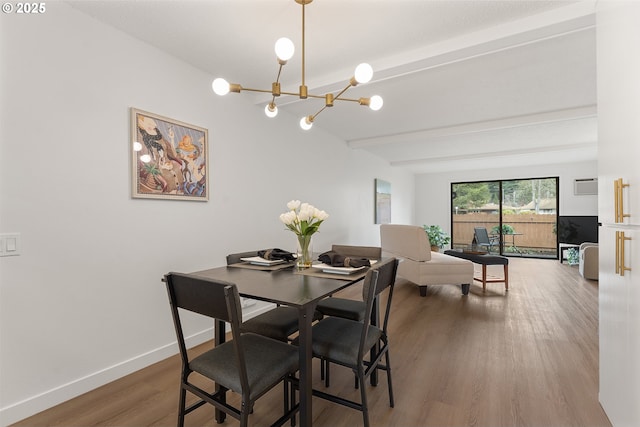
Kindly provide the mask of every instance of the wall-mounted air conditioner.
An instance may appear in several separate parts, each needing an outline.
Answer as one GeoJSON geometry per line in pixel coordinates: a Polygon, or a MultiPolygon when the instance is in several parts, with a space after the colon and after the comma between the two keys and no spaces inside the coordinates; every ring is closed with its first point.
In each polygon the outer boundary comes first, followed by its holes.
{"type": "Polygon", "coordinates": [[[598,182],[597,178],[589,178],[585,179],[574,179],[574,195],[578,196],[585,195],[598,195],[598,182]]]}

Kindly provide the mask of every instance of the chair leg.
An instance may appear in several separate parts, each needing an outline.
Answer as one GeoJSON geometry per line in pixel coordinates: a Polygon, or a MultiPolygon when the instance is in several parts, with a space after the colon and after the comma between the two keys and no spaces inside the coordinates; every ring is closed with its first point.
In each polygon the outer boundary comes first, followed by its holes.
{"type": "Polygon", "coordinates": [[[248,427],[249,414],[251,405],[245,405],[245,404],[244,400],[242,403],[240,417],[240,427],[248,427]]]}
{"type": "Polygon", "coordinates": [[[284,406],[284,412],[285,414],[289,411],[290,407],[290,396],[289,383],[287,379],[286,379],[284,380],[283,381],[283,388],[284,394],[283,398],[284,406]]]}
{"type": "Polygon", "coordinates": [[[185,410],[186,394],[186,390],[181,386],[179,400],[178,418],[177,425],[179,427],[183,427],[184,425],[185,410]]]}
{"type": "Polygon", "coordinates": [[[369,421],[368,406],[365,383],[364,372],[362,367],[358,369],[356,381],[362,382],[362,387],[360,387],[361,401],[363,415],[364,427],[369,427],[369,421]]]}
{"type": "Polygon", "coordinates": [[[330,385],[330,363],[328,360],[324,359],[324,361],[322,358],[321,361],[323,360],[323,361],[325,365],[325,387],[329,387],[330,385]]]}
{"type": "MultiPolygon", "coordinates": [[[[295,395],[296,389],[291,383],[290,391],[291,389],[290,398],[291,406],[289,407],[293,408],[296,404],[296,399],[295,395]]],[[[296,418],[297,414],[293,414],[291,420],[291,426],[294,427],[296,426],[296,418]]]]}
{"type": "Polygon", "coordinates": [[[390,407],[394,408],[394,399],[392,383],[391,371],[390,356],[388,348],[385,355],[386,363],[387,378],[389,395],[390,407]]]}

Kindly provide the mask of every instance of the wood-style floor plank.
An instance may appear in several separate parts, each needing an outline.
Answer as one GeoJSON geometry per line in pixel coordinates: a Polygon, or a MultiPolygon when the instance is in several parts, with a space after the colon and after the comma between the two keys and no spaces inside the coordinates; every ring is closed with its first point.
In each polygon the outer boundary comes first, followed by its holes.
{"type": "MultiPolygon", "coordinates": [[[[480,283],[472,285],[470,295],[463,298],[457,286],[434,286],[429,288],[427,297],[421,298],[416,286],[399,280],[395,290],[390,328],[391,359],[396,406],[389,408],[386,377],[381,371],[379,387],[368,386],[371,426],[438,427],[450,426],[497,427],[527,426],[538,427],[607,427],[611,425],[598,402],[598,282],[583,279],[574,267],[561,265],[558,261],[510,258],[510,290],[505,292],[503,283],[488,284],[484,294],[480,283]]],[[[29,426],[171,426],[176,424],[179,370],[179,358],[173,357],[15,424],[16,427],[29,426]]],[[[362,413],[314,398],[313,426],[346,427],[362,425],[362,413]]],[[[255,426],[267,425],[277,418],[281,409],[281,388],[276,388],[257,403],[249,422],[255,426]]],[[[332,383],[330,391],[354,400],[359,400],[359,392],[353,388],[353,376],[348,370],[332,364],[332,383]]],[[[186,426],[214,425],[212,409],[202,408],[186,417],[186,426]]],[[[362,288],[355,287],[342,292],[341,297],[358,298],[362,288]]],[[[316,360],[314,387],[324,390],[316,360]]],[[[238,425],[235,420],[229,418],[223,425],[238,425]]],[[[501,269],[488,272],[501,277],[501,269]]],[[[207,344],[193,350],[203,351],[207,344]]]]}

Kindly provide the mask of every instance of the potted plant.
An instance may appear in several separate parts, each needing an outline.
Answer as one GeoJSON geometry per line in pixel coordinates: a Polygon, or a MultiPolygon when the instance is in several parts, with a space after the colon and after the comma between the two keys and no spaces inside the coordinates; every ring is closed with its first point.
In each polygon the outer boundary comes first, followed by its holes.
{"type": "MultiPolygon", "coordinates": [[[[506,235],[514,234],[515,232],[514,228],[511,225],[507,224],[503,224],[502,227],[501,234],[506,235]]],[[[499,225],[492,227],[492,233],[495,234],[499,234],[500,229],[499,225]]]]}
{"type": "Polygon", "coordinates": [[[451,241],[450,236],[438,225],[432,225],[428,226],[426,225],[422,225],[428,237],[431,246],[431,250],[437,252],[451,241]]]}

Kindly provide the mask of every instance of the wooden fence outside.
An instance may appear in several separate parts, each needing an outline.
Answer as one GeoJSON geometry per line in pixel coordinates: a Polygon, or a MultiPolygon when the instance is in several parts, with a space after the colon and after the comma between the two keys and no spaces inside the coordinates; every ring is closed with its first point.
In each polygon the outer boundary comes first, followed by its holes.
{"type": "MultiPolygon", "coordinates": [[[[507,224],[514,228],[514,236],[505,235],[505,241],[507,249],[512,243],[521,249],[529,249],[553,252],[557,250],[557,238],[555,233],[556,223],[556,215],[527,213],[525,214],[507,214],[503,216],[503,224],[507,224]]],[[[473,240],[475,227],[485,227],[490,234],[492,229],[499,224],[499,214],[469,213],[453,215],[454,225],[452,239],[452,247],[462,247],[470,245],[473,240]]]]}

